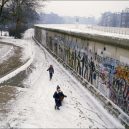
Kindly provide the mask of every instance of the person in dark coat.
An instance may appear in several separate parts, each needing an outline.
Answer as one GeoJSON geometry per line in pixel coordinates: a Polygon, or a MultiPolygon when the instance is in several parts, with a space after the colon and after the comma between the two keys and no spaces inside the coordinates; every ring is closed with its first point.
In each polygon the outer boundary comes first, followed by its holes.
{"type": "Polygon", "coordinates": [[[49,75],[51,81],[52,78],[54,73],[54,69],[52,65],[50,65],[50,67],[46,70],[49,71],[49,75]]]}
{"type": "Polygon", "coordinates": [[[65,96],[66,97],[68,96],[64,95],[64,94],[61,90],[59,86],[57,84],[57,91],[54,93],[53,98],[55,98],[55,109],[58,109],[59,111],[59,107],[62,106],[62,102],[65,96]]]}
{"type": "Polygon", "coordinates": [[[60,103],[61,99],[60,101],[60,96],[59,91],[60,93],[60,88],[61,87],[57,86],[57,89],[54,94],[53,97],[55,100],[55,109],[61,110],[59,109],[60,105],[61,101],[60,103]]]}

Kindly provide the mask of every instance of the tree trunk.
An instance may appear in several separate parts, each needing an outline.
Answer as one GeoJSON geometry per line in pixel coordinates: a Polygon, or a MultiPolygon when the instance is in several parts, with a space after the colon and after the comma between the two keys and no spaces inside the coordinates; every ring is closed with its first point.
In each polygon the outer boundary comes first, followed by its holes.
{"type": "Polygon", "coordinates": [[[2,35],[2,28],[1,30],[1,37],[2,35]]]}
{"type": "Polygon", "coordinates": [[[0,19],[3,11],[3,9],[4,5],[1,5],[0,10],[0,19]]]}

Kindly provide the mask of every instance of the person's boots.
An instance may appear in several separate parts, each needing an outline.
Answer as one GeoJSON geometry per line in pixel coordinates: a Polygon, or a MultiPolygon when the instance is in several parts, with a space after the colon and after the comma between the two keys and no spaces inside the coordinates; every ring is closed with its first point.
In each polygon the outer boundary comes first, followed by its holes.
{"type": "Polygon", "coordinates": [[[52,75],[50,75],[50,82],[52,79],[52,75]]]}
{"type": "Polygon", "coordinates": [[[57,109],[58,110],[60,110],[58,106],[57,109]]]}
{"type": "Polygon", "coordinates": [[[56,111],[57,107],[55,104],[55,109],[56,111]]]}

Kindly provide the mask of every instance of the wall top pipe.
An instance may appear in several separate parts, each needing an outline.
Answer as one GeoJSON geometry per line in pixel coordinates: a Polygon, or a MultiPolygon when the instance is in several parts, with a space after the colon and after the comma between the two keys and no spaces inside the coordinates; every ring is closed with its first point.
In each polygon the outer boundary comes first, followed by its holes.
{"type": "Polygon", "coordinates": [[[56,26],[48,25],[36,25],[33,27],[41,28],[45,30],[55,32],[64,34],[73,36],[83,39],[87,39],[97,42],[101,42],[99,43],[110,45],[115,46],[126,49],[129,49],[129,37],[127,34],[126,36],[121,34],[109,33],[94,31],[96,30],[91,31],[87,31],[76,29],[71,29],[66,27],[62,27],[55,25],[56,26]]]}

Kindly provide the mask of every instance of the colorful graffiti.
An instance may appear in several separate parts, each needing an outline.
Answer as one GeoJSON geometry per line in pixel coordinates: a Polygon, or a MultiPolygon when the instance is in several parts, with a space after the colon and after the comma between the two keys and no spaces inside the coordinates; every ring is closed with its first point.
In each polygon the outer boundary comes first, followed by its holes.
{"type": "Polygon", "coordinates": [[[129,67],[127,66],[117,66],[116,69],[116,77],[119,78],[123,79],[129,83],[129,67]]]}
{"type": "Polygon", "coordinates": [[[123,64],[119,61],[109,57],[103,57],[95,52],[91,51],[88,46],[84,46],[76,41],[77,42],[69,40],[71,39],[66,39],[56,35],[52,37],[52,36],[47,35],[46,40],[47,38],[47,47],[63,60],[66,63],[72,68],[81,76],[86,79],[97,88],[107,97],[110,99],[128,114],[129,114],[129,66],[123,64]]]}

